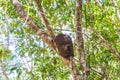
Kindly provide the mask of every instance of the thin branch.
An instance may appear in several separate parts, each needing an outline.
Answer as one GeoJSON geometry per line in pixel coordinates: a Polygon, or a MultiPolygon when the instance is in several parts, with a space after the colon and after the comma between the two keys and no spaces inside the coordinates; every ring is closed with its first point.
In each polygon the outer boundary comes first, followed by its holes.
{"type": "Polygon", "coordinates": [[[98,5],[101,9],[102,7],[101,3],[97,0],[95,0],[96,4],[98,4],[98,5]]]}
{"type": "Polygon", "coordinates": [[[95,34],[96,34],[99,39],[104,42],[104,45],[116,56],[120,64],[120,54],[109,42],[105,40],[103,36],[98,33],[94,27],[94,24],[93,15],[91,11],[90,4],[88,0],[86,0],[89,10],[90,14],[90,18],[91,22],[92,30],[94,33],[95,34]]]}
{"type": "Polygon", "coordinates": [[[92,68],[90,69],[99,75],[102,76],[103,74],[103,72],[101,72],[94,68],[92,68]]]}
{"type": "Polygon", "coordinates": [[[107,74],[106,69],[104,66],[101,66],[101,70],[103,71],[103,78],[106,78],[104,79],[109,80],[109,78],[107,74]]]}
{"type": "Polygon", "coordinates": [[[61,31],[59,30],[71,32],[76,32],[74,30],[62,29],[52,29],[54,30],[61,31]]]}
{"type": "Polygon", "coordinates": [[[50,26],[50,24],[44,13],[40,0],[35,0],[38,6],[41,16],[43,20],[44,24],[48,31],[53,40],[54,40],[55,36],[53,31],[52,30],[50,26]]]}
{"type": "Polygon", "coordinates": [[[99,70],[95,68],[92,68],[90,69],[99,75],[102,76],[103,79],[108,80],[109,80],[108,75],[107,75],[105,67],[101,66],[100,67],[101,70],[99,72],[99,70]]]}
{"type": "Polygon", "coordinates": [[[117,18],[119,21],[120,23],[120,14],[119,9],[118,9],[116,0],[113,0],[114,7],[117,14],[117,18]]]}

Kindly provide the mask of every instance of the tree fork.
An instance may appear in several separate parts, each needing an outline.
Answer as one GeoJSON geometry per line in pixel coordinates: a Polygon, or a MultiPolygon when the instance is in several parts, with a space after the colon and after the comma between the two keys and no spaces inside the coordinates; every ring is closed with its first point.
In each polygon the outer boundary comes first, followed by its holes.
{"type": "MultiPolygon", "coordinates": [[[[29,28],[33,28],[32,29],[43,41],[44,42],[48,44],[52,49],[58,53],[61,51],[57,50],[57,52],[55,47],[57,46],[54,46],[54,42],[51,36],[50,36],[43,30],[38,26],[36,22],[33,21],[31,17],[27,15],[27,14],[23,9],[21,5],[19,4],[18,0],[11,0],[18,13],[19,14],[21,19],[24,21],[28,20],[27,21],[27,24],[31,27],[29,28]]],[[[68,59],[64,58],[60,56],[63,61],[66,65],[70,71],[72,75],[74,80],[81,80],[81,77],[78,70],[77,69],[75,65],[74,58],[72,56],[68,59]]]]}

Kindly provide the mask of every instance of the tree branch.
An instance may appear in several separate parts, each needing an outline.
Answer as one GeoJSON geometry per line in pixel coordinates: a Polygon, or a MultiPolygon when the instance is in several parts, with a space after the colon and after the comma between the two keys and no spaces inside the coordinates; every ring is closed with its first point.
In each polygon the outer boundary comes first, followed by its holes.
{"type": "Polygon", "coordinates": [[[41,16],[45,26],[47,29],[49,33],[53,40],[55,39],[55,37],[54,33],[51,28],[50,25],[50,24],[44,13],[40,0],[35,0],[38,6],[41,16]]]}
{"type": "Polygon", "coordinates": [[[79,71],[77,70],[76,65],[74,61],[74,58],[72,56],[68,59],[66,59],[62,57],[61,56],[62,60],[63,60],[70,71],[72,75],[74,80],[81,80],[82,78],[80,75],[79,71]]]}
{"type": "Polygon", "coordinates": [[[78,57],[82,68],[82,72],[85,79],[87,79],[85,78],[89,76],[89,73],[87,76],[87,72],[88,68],[87,68],[85,56],[84,51],[84,43],[82,29],[82,0],[76,0],[76,21],[77,19],[76,26],[76,39],[77,47],[78,57]]]}

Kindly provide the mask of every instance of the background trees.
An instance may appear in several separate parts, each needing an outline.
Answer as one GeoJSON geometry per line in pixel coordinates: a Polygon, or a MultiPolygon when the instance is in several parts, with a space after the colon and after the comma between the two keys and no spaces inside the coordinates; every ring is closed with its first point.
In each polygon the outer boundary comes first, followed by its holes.
{"type": "MultiPolygon", "coordinates": [[[[86,59],[85,60],[88,67],[88,68],[83,69],[81,63],[80,64],[81,59],[76,49],[77,44],[78,44],[82,43],[76,43],[76,29],[78,30],[76,27],[77,20],[76,17],[80,19],[80,16],[74,15],[80,10],[76,10],[76,0],[42,0],[41,2],[44,13],[48,20],[51,28],[52,28],[55,34],[63,33],[68,34],[72,37],[74,44],[75,63],[76,65],[77,71],[81,72],[81,74],[82,78],[84,75],[82,75],[82,70],[86,71],[90,69],[90,75],[89,79],[93,80],[93,79],[97,80],[106,79],[106,80],[111,79],[115,80],[117,79],[119,80],[120,70],[120,59],[119,55],[120,45],[120,41],[119,37],[120,33],[119,29],[120,25],[119,23],[120,19],[120,15],[119,10],[120,4],[119,6],[120,1],[119,0],[115,1],[99,0],[83,1],[82,4],[82,22],[81,20],[83,32],[82,32],[84,40],[84,51],[86,59]]],[[[19,14],[14,7],[12,1],[7,0],[2,0],[0,3],[0,29],[0,34],[1,32],[0,39],[0,78],[3,79],[8,79],[29,80],[33,80],[57,79],[64,80],[71,79],[72,77],[70,71],[59,56],[45,43],[44,44],[43,39],[39,38],[33,30],[29,28],[29,26],[26,19],[23,19],[24,15],[21,20],[19,14]]],[[[35,1],[29,0],[20,0],[20,3],[27,14],[27,19],[29,15],[38,25],[42,29],[49,34],[49,33],[45,25],[44,26],[44,21],[41,20],[39,9],[35,1]]],[[[17,0],[12,0],[15,1],[17,0]]]]}

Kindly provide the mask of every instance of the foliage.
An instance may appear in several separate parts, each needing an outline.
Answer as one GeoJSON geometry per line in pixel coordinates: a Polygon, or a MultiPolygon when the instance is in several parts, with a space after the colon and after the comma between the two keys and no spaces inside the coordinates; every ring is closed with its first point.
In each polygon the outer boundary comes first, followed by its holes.
{"type": "MultiPolygon", "coordinates": [[[[0,43],[4,44],[4,47],[0,45],[0,59],[3,61],[0,64],[3,64],[3,69],[0,69],[0,79],[6,79],[5,74],[2,73],[2,70],[5,70],[6,73],[9,78],[9,79],[22,80],[39,80],[37,79],[44,80],[69,80],[71,79],[71,75],[63,63],[53,51],[44,43],[42,41],[39,37],[34,34],[34,33],[28,26],[25,22],[21,21],[18,14],[10,1],[11,0],[1,0],[0,5],[0,34],[1,40],[0,38],[0,43]],[[7,31],[9,27],[9,42],[11,42],[8,49],[5,48],[9,45],[6,45],[7,40],[7,31]],[[4,59],[2,60],[2,53],[4,53],[4,59]],[[5,16],[8,16],[7,20],[6,21],[5,16]],[[13,46],[14,48],[15,49],[11,50],[13,46]]],[[[94,35],[94,33],[91,28],[92,28],[90,20],[90,14],[89,10],[85,1],[83,3],[83,8],[82,21],[84,40],[85,52],[88,65],[91,68],[91,71],[90,80],[99,80],[103,79],[103,77],[94,71],[92,68],[95,68],[98,72],[101,71],[105,71],[105,72],[110,80],[119,80],[120,78],[120,65],[115,55],[108,48],[104,46],[104,42],[99,39],[95,33],[94,35]],[[102,69],[102,67],[104,68],[106,69],[102,69]]],[[[61,32],[68,34],[72,37],[74,44],[75,59],[76,58],[77,58],[76,50],[75,37],[75,17],[75,7],[76,3],[74,2],[77,0],[42,0],[42,5],[44,9],[45,13],[45,14],[50,22],[55,33],[57,34],[61,32]]],[[[116,49],[120,52],[120,36],[119,32],[120,26],[115,9],[112,3],[114,1],[104,0],[100,0],[102,5],[102,8],[99,7],[94,1],[95,0],[91,0],[90,4],[91,6],[91,10],[93,14],[94,18],[94,27],[100,35],[102,35],[105,39],[108,42],[116,49]]],[[[33,18],[36,23],[38,23],[40,27],[46,31],[46,29],[42,23],[37,6],[33,0],[20,0],[21,3],[25,11],[33,18]]],[[[118,0],[118,4],[118,9],[120,9],[120,1],[118,0]]],[[[79,68],[80,68],[77,61],[76,63],[79,68]]]]}

